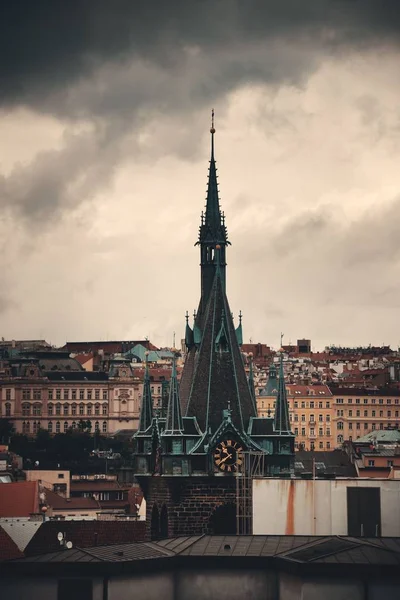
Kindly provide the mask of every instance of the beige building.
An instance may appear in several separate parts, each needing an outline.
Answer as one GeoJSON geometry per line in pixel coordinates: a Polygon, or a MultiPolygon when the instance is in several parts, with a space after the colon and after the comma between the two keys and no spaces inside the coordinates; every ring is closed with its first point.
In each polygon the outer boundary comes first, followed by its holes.
{"type": "Polygon", "coordinates": [[[335,446],[339,446],[346,440],[355,440],[374,430],[381,430],[389,428],[398,428],[400,421],[400,390],[394,389],[379,389],[332,387],[333,399],[333,431],[335,438],[335,446]]]}
{"type": "MultiPolygon", "coordinates": [[[[335,447],[334,434],[332,427],[333,403],[333,397],[328,385],[303,385],[287,384],[286,386],[289,408],[289,415],[292,431],[296,435],[295,444],[296,449],[315,450],[330,450],[335,447]]],[[[274,415],[276,395],[266,396],[258,395],[257,400],[258,415],[263,416],[274,415]]]]}
{"type": "Polygon", "coordinates": [[[70,472],[67,470],[47,470],[33,469],[24,471],[26,477],[26,481],[37,481],[45,488],[67,498],[70,498],[70,472]]]}
{"type": "Polygon", "coordinates": [[[112,434],[121,429],[136,429],[138,424],[142,386],[140,378],[134,374],[128,363],[120,363],[111,370],[109,375],[103,372],[88,372],[76,367],[72,359],[65,359],[62,371],[57,369],[44,372],[36,362],[27,362],[3,369],[0,381],[0,417],[9,419],[14,425],[16,432],[34,436],[41,429],[46,429],[52,434],[65,432],[70,428],[77,428],[80,421],[90,421],[92,431],[97,431],[105,435],[112,434]]]}

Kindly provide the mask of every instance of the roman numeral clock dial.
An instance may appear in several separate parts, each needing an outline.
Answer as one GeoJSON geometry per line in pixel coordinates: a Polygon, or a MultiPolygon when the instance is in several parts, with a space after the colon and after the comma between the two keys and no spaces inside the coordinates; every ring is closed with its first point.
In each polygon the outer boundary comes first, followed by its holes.
{"type": "Polygon", "coordinates": [[[241,454],[243,449],[237,441],[233,440],[224,440],[219,443],[215,449],[214,454],[214,460],[215,464],[221,471],[228,472],[237,472],[242,462],[242,458],[241,454]]]}

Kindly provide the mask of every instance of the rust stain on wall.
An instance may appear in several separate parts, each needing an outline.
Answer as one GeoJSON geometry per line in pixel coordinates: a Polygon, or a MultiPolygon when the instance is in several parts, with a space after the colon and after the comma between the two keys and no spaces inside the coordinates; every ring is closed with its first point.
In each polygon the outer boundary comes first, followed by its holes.
{"type": "Polygon", "coordinates": [[[294,530],[294,514],[295,492],[295,481],[289,481],[289,487],[287,499],[286,522],[285,535],[294,535],[295,531],[294,530]]]}

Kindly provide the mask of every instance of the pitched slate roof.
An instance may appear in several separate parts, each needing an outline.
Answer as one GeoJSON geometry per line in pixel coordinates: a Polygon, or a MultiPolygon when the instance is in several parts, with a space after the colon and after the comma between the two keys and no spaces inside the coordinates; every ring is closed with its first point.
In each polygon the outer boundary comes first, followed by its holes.
{"type": "Polygon", "coordinates": [[[226,296],[219,266],[219,252],[217,248],[216,253],[217,267],[212,288],[204,315],[201,345],[197,356],[187,411],[187,416],[195,416],[202,430],[206,432],[210,426],[213,434],[222,421],[222,411],[228,408],[229,403],[232,411],[232,421],[240,431],[246,431],[251,416],[255,416],[255,407],[252,399],[227,297],[226,296]]]}
{"type": "Polygon", "coordinates": [[[84,548],[94,546],[109,545],[144,541],[145,537],[145,521],[111,521],[89,520],[66,520],[61,523],[58,521],[47,521],[42,524],[25,549],[25,555],[29,556],[51,552],[57,552],[61,548],[57,536],[59,531],[65,533],[67,540],[72,542],[75,547],[84,548]]]}

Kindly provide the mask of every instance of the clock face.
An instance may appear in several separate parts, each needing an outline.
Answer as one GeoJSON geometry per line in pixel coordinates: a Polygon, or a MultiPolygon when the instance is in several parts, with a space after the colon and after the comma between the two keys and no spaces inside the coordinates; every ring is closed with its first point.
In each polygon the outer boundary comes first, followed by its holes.
{"type": "Polygon", "coordinates": [[[216,465],[221,471],[230,472],[237,472],[242,462],[241,453],[243,449],[237,441],[233,440],[224,440],[218,444],[214,452],[214,461],[216,465]]]}

